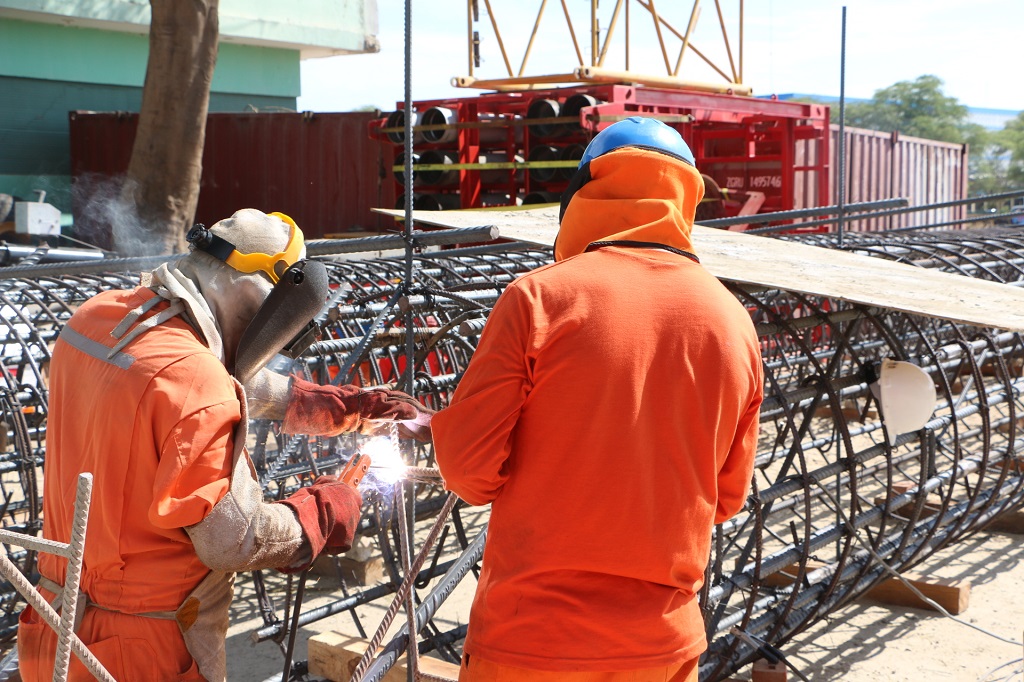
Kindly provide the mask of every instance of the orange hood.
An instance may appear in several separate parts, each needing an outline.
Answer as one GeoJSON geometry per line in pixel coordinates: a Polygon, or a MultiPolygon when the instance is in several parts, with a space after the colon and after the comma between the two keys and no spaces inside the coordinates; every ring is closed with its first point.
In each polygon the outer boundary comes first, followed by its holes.
{"type": "Polygon", "coordinates": [[[593,241],[622,240],[655,242],[693,253],[691,235],[695,210],[704,193],[704,182],[699,172],[688,163],[659,152],[633,147],[614,150],[590,161],[591,180],[582,186],[572,198],[562,218],[555,245],[555,260],[560,261],[584,252],[593,241]]]}

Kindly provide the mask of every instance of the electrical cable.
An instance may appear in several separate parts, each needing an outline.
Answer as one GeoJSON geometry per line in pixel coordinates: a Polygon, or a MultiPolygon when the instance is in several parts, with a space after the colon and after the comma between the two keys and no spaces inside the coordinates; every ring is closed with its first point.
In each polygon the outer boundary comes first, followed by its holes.
{"type": "Polygon", "coordinates": [[[796,666],[790,662],[782,651],[766,641],[748,633],[738,627],[731,627],[730,633],[745,641],[754,651],[773,664],[781,662],[787,667],[803,682],[809,682],[808,678],[802,674],[796,666]]]}
{"type": "Polygon", "coordinates": [[[1017,658],[999,665],[985,673],[979,678],[979,682],[1011,682],[1017,674],[1024,672],[1024,666],[1019,665],[999,678],[991,677],[1002,669],[1012,665],[1024,663],[1024,658],[1017,658]]]}
{"type": "Polygon", "coordinates": [[[829,490],[818,481],[813,480],[835,506],[836,512],[852,537],[862,544],[865,548],[879,564],[883,568],[902,583],[921,600],[945,616],[960,624],[964,625],[1005,643],[1024,648],[1024,643],[1004,637],[957,617],[950,613],[938,603],[926,596],[901,574],[890,566],[860,534],[843,512],[838,502],[829,490]]]}

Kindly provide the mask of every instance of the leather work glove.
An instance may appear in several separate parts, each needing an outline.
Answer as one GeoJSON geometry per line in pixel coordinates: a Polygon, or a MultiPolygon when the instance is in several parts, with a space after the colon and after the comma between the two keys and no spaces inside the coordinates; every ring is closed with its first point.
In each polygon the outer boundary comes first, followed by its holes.
{"type": "Polygon", "coordinates": [[[314,561],[324,550],[330,555],[348,551],[351,547],[361,514],[362,497],[356,489],[332,476],[320,476],[312,485],[302,488],[278,503],[289,507],[296,513],[303,532],[310,544],[314,561]]]}
{"type": "Polygon", "coordinates": [[[413,439],[420,442],[426,443],[432,441],[431,420],[436,411],[422,405],[417,402],[419,413],[414,419],[408,420],[400,420],[396,423],[398,432],[401,437],[413,439]]]}
{"type": "Polygon", "coordinates": [[[381,425],[380,422],[402,421],[416,421],[422,412],[431,412],[412,397],[400,391],[377,389],[366,390],[352,385],[339,386],[315,384],[294,376],[282,429],[287,433],[326,436],[334,436],[346,432],[371,430],[381,425]]]}

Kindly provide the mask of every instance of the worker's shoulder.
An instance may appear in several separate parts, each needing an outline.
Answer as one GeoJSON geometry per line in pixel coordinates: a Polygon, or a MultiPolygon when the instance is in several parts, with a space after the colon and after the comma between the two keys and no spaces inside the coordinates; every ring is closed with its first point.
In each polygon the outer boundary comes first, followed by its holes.
{"type": "Polygon", "coordinates": [[[520,275],[513,280],[509,286],[521,286],[528,283],[536,281],[543,281],[553,277],[557,277],[559,272],[564,271],[564,267],[565,261],[558,261],[541,266],[520,275]]]}
{"type": "Polygon", "coordinates": [[[132,289],[102,291],[90,297],[81,303],[73,315],[73,319],[82,317],[86,315],[94,315],[101,311],[111,311],[138,306],[145,301],[147,297],[144,292],[153,293],[147,289],[140,291],[141,287],[132,289]]]}
{"type": "MultiPolygon", "coordinates": [[[[187,321],[180,316],[174,316],[143,332],[133,336],[121,350],[125,356],[131,358],[134,373],[154,374],[169,366],[177,364],[179,368],[192,367],[194,372],[207,374],[214,370],[225,371],[219,358],[214,355],[187,321]]],[[[77,334],[107,347],[111,346],[117,339],[129,335],[150,316],[157,315],[168,303],[161,302],[150,310],[140,308],[156,294],[144,286],[131,290],[112,290],[95,295],[81,305],[68,322],[67,327],[77,334]],[[115,330],[141,310],[141,315],[124,330],[125,334],[115,337],[115,330]]]]}

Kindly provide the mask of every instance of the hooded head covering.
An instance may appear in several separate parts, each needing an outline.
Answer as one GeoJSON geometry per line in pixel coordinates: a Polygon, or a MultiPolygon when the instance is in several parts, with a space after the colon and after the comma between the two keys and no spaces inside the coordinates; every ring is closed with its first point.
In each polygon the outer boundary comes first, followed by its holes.
{"type": "MultiPolygon", "coordinates": [[[[189,318],[213,353],[230,367],[240,338],[250,322],[273,288],[274,282],[270,274],[262,270],[243,272],[203,250],[195,249],[178,261],[165,264],[152,273],[152,284],[166,289],[171,298],[180,299],[186,307],[189,318]]],[[[295,228],[282,217],[252,209],[243,209],[213,225],[208,231],[234,246],[234,251],[240,254],[263,254],[269,257],[285,252],[295,228]]],[[[304,244],[295,260],[305,257],[304,244]]],[[[303,239],[299,231],[296,239],[303,239]]]]}
{"type": "Polygon", "coordinates": [[[693,251],[691,236],[695,210],[704,193],[704,182],[693,164],[693,156],[686,144],[675,130],[655,119],[632,117],[608,127],[593,139],[585,152],[580,166],[563,196],[559,231],[555,246],[555,259],[560,261],[584,252],[588,245],[596,241],[626,240],[661,244],[689,252],[693,251]]]}

